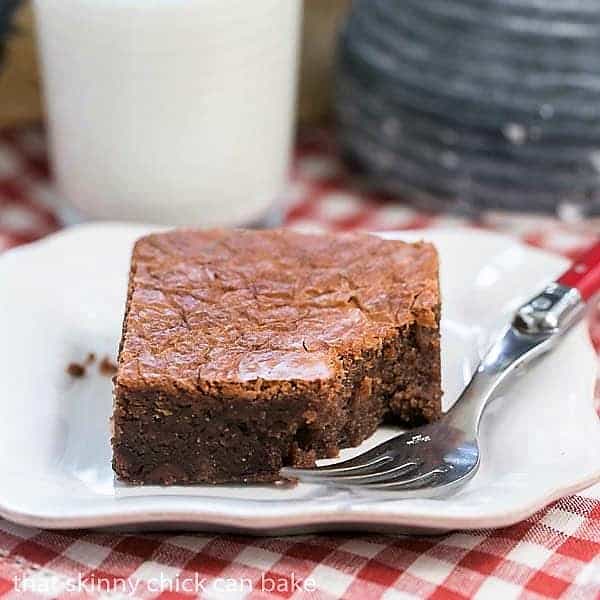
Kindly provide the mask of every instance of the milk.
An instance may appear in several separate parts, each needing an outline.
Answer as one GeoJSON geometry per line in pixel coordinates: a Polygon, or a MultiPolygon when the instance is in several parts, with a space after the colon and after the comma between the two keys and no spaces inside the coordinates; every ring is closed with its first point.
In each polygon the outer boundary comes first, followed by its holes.
{"type": "Polygon", "coordinates": [[[60,188],[69,202],[87,217],[134,220],[177,225],[240,225],[262,219],[273,205],[284,185],[290,149],[296,81],[297,51],[301,8],[299,0],[35,0],[53,164],[60,188]]]}

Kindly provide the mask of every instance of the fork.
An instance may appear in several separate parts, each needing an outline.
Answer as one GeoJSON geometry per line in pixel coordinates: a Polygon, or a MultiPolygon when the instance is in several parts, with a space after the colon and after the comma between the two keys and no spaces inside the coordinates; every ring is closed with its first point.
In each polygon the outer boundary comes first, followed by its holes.
{"type": "Polygon", "coordinates": [[[560,278],[546,286],[542,292],[520,307],[506,331],[488,350],[471,379],[451,409],[437,421],[399,435],[350,460],[311,469],[281,468],[280,475],[284,478],[348,488],[358,487],[373,490],[395,490],[394,496],[402,498],[442,496],[455,491],[475,476],[481,461],[478,433],[482,415],[497,389],[519,368],[553,349],[571,327],[582,319],[587,303],[600,289],[600,241],[586,251],[560,278]]]}

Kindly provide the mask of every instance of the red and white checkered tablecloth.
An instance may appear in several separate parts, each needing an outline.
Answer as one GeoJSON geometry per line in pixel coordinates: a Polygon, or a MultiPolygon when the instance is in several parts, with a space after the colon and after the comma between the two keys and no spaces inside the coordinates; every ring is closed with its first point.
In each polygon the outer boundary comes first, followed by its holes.
{"type": "MultiPolygon", "coordinates": [[[[563,499],[515,526],[493,531],[456,532],[439,537],[388,537],[380,535],[314,535],[280,538],[254,538],[231,535],[167,534],[125,534],[76,531],[49,531],[29,529],[0,520],[0,598],[229,598],[346,598],[360,600],[414,598],[600,598],[600,485],[583,493],[563,499]]],[[[350,229],[383,230],[470,224],[463,219],[425,214],[367,191],[350,179],[337,159],[328,133],[316,131],[301,135],[286,200],[288,204],[286,223],[304,229],[350,229]]],[[[0,250],[34,240],[62,227],[64,213],[49,174],[44,135],[39,129],[0,133],[0,250]]],[[[472,225],[512,233],[529,243],[571,256],[600,235],[598,223],[568,224],[537,216],[488,215],[472,225]]],[[[600,349],[600,321],[596,314],[591,323],[592,338],[600,349]]]]}

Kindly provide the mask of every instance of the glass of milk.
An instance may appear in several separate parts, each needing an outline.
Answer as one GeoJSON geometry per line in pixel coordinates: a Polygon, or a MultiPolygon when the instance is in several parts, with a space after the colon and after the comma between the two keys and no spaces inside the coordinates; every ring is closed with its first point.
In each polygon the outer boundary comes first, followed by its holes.
{"type": "Polygon", "coordinates": [[[88,218],[144,221],[172,225],[245,225],[263,220],[270,213],[285,183],[291,142],[295,97],[297,57],[301,11],[300,0],[34,0],[42,64],[53,163],[60,190],[71,205],[88,218]]]}

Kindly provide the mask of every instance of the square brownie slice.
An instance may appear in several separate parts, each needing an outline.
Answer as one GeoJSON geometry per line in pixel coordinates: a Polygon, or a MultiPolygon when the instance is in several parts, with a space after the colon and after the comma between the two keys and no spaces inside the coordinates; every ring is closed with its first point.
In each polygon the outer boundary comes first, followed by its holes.
{"type": "Polygon", "coordinates": [[[283,465],[311,466],[317,458],[336,456],[340,448],[359,444],[386,419],[409,426],[433,420],[441,414],[438,259],[433,245],[386,240],[366,234],[312,235],[285,230],[256,231],[236,230],[178,230],[143,237],[134,246],[117,374],[114,379],[113,466],[118,477],[130,483],[177,484],[275,481],[283,465]]]}

